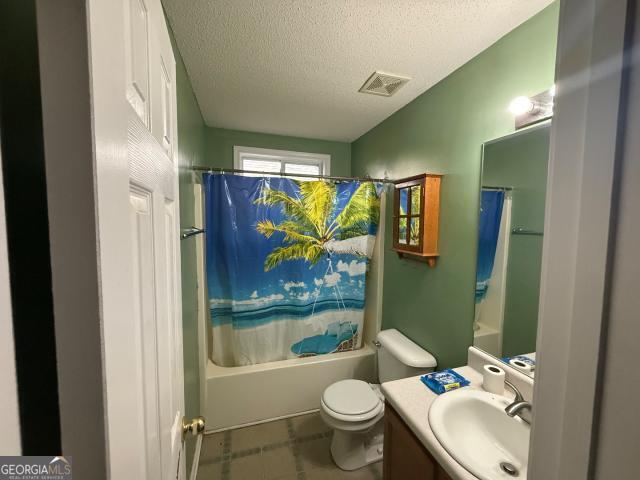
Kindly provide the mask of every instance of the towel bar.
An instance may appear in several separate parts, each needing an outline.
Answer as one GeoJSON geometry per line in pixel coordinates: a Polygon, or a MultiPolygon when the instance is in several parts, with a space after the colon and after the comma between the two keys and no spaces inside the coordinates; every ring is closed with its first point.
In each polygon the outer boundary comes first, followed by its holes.
{"type": "Polygon", "coordinates": [[[199,234],[204,233],[205,230],[200,228],[194,227],[190,227],[192,228],[183,229],[181,233],[181,239],[185,239],[199,234]]]}
{"type": "Polygon", "coordinates": [[[543,236],[543,232],[527,229],[523,227],[516,227],[512,229],[511,233],[517,235],[526,235],[543,236]]]}

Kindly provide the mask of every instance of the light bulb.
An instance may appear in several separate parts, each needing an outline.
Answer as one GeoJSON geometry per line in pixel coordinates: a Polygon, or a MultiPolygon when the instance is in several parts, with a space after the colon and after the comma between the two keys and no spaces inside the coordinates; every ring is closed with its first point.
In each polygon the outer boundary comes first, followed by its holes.
{"type": "Polygon", "coordinates": [[[535,106],[533,101],[529,97],[523,96],[519,96],[512,100],[509,106],[509,110],[513,115],[518,116],[533,111],[535,106]]]}

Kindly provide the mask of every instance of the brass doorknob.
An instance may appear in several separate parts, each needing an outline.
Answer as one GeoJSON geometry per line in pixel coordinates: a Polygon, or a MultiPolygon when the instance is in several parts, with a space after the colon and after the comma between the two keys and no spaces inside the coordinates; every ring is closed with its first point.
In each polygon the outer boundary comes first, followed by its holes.
{"type": "Polygon", "coordinates": [[[189,432],[190,433],[195,436],[204,433],[205,427],[205,420],[203,416],[198,416],[189,421],[184,416],[182,422],[182,436],[183,442],[189,432]]]}

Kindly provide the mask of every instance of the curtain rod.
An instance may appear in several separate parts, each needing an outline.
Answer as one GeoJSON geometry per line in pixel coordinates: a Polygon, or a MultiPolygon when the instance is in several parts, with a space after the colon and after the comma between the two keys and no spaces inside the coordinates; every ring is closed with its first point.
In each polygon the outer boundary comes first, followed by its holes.
{"type": "Polygon", "coordinates": [[[393,183],[393,181],[386,179],[381,179],[366,177],[355,177],[333,176],[306,174],[298,174],[279,172],[267,172],[230,168],[228,168],[194,166],[191,169],[198,172],[225,173],[239,173],[254,174],[270,176],[293,177],[300,177],[316,179],[320,179],[340,181],[354,181],[352,180],[368,182],[393,183]]]}

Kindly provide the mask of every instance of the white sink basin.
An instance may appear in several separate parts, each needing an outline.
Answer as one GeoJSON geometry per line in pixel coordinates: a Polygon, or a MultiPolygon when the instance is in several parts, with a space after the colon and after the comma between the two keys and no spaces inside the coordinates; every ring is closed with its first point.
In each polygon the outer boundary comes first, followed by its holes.
{"type": "Polygon", "coordinates": [[[511,403],[507,398],[483,391],[464,388],[442,394],[432,404],[429,410],[429,422],[432,430],[441,445],[458,463],[475,476],[483,480],[510,479],[526,479],[529,442],[530,426],[518,418],[509,418],[503,409],[511,403]],[[518,471],[515,475],[506,473],[501,467],[505,462],[518,471]]]}

